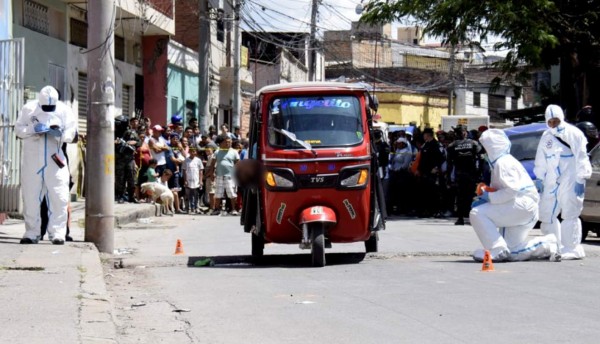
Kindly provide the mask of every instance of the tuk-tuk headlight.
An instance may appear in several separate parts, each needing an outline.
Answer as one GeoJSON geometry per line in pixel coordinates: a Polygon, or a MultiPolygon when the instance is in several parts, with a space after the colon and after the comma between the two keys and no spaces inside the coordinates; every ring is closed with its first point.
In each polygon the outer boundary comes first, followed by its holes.
{"type": "Polygon", "coordinates": [[[340,175],[340,187],[345,188],[355,188],[362,187],[366,186],[367,182],[368,182],[369,170],[365,168],[360,169],[354,169],[343,171],[340,175]]]}
{"type": "Polygon", "coordinates": [[[277,189],[291,189],[295,188],[294,175],[290,170],[274,170],[270,171],[267,171],[265,175],[265,181],[268,188],[277,189]]]}

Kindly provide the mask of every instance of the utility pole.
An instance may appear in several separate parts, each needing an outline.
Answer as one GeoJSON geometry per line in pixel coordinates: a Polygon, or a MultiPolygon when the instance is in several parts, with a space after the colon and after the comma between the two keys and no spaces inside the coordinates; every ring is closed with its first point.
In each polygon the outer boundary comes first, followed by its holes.
{"type": "Polygon", "coordinates": [[[89,0],[88,5],[89,17],[89,27],[94,29],[88,31],[88,100],[89,110],[87,120],[88,133],[87,138],[87,159],[86,176],[87,184],[85,231],[85,241],[92,242],[96,245],[99,251],[112,254],[114,249],[114,172],[115,159],[114,146],[114,116],[115,112],[114,55],[114,0],[89,0]]]}
{"type": "Polygon", "coordinates": [[[209,101],[210,97],[210,88],[209,84],[210,78],[209,66],[210,60],[210,45],[211,43],[210,20],[208,12],[208,0],[199,0],[199,43],[198,47],[199,67],[199,96],[198,98],[199,104],[198,108],[199,112],[199,123],[202,133],[207,133],[209,125],[210,111],[209,101]]]}
{"type": "Polygon", "coordinates": [[[309,81],[315,81],[316,77],[315,64],[316,66],[316,29],[319,0],[312,0],[311,25],[310,35],[309,50],[308,68],[309,74],[309,81]]]}
{"type": "Polygon", "coordinates": [[[455,47],[456,47],[455,43],[451,43],[450,61],[449,70],[449,79],[448,102],[448,115],[454,115],[454,89],[455,87],[454,78],[455,58],[456,60],[455,47]]]}
{"type": "Polygon", "coordinates": [[[233,0],[234,12],[233,24],[234,26],[234,44],[233,51],[234,55],[233,72],[233,85],[232,116],[232,127],[240,127],[241,97],[240,69],[241,49],[241,45],[240,28],[239,24],[240,20],[240,14],[241,0],[233,0]]]}

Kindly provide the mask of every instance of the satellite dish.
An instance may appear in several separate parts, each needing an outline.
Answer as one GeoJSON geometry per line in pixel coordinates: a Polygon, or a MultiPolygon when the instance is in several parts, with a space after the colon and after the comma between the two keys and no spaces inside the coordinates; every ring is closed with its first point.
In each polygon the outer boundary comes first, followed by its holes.
{"type": "Polygon", "coordinates": [[[355,9],[355,13],[358,15],[362,14],[363,10],[363,7],[362,2],[358,4],[355,9]]]}

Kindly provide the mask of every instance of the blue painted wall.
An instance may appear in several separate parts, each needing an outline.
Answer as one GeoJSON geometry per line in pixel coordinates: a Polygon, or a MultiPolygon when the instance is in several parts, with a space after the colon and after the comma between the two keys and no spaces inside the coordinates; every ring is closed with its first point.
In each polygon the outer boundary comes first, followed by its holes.
{"type": "Polygon", "coordinates": [[[182,114],[184,117],[184,124],[187,125],[189,117],[185,115],[185,111],[186,101],[190,101],[196,104],[194,115],[198,119],[198,75],[172,65],[168,65],[168,87],[167,94],[168,96],[166,114],[167,112],[167,122],[170,122],[171,116],[175,114],[174,112],[182,114]]]}

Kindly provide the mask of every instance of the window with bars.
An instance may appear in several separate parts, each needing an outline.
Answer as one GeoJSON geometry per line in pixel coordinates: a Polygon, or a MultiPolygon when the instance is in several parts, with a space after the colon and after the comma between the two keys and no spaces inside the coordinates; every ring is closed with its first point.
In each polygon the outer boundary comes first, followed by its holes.
{"type": "Polygon", "coordinates": [[[71,18],[70,21],[70,28],[71,34],[70,43],[80,47],[87,48],[87,36],[88,27],[87,23],[71,18]]]}
{"type": "Polygon", "coordinates": [[[48,7],[40,4],[34,1],[28,0],[24,0],[23,5],[23,25],[28,28],[34,31],[47,35],[49,34],[48,7]]]}
{"type": "Polygon", "coordinates": [[[122,115],[127,116],[131,115],[130,114],[130,104],[131,86],[125,85],[123,85],[122,98],[122,115]]]}

